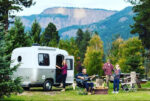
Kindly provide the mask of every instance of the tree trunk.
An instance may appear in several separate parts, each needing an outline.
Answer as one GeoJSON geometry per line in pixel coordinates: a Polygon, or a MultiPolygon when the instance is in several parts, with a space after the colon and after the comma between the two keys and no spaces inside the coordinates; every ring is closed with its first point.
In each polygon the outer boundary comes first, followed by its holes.
{"type": "Polygon", "coordinates": [[[7,32],[9,25],[8,15],[7,18],[4,19],[4,27],[7,32]]]}

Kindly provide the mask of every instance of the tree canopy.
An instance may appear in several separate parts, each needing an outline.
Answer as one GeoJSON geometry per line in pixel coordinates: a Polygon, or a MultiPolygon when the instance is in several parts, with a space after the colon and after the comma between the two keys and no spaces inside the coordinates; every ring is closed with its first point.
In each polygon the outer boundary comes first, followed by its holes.
{"type": "Polygon", "coordinates": [[[125,41],[120,37],[117,38],[117,39],[112,42],[111,48],[108,53],[109,53],[107,58],[110,59],[112,64],[115,65],[118,63],[118,59],[120,58],[121,52],[120,54],[121,44],[125,41]]]}
{"type": "Polygon", "coordinates": [[[129,38],[128,40],[124,41],[123,40],[123,39],[119,37],[119,38],[115,40],[112,44],[112,46],[110,50],[110,53],[108,57],[111,61],[113,65],[119,64],[121,68],[122,73],[123,72],[127,72],[128,73],[132,71],[136,71],[138,73],[143,74],[144,72],[144,56],[143,58],[144,52],[144,48],[142,44],[142,41],[137,37],[129,38]]]}
{"type": "Polygon", "coordinates": [[[32,0],[0,0],[0,20],[2,24],[3,22],[5,30],[7,30],[10,22],[9,19],[9,18],[13,18],[17,15],[14,15],[14,12],[18,12],[23,10],[23,7],[26,7],[27,8],[35,4],[36,3],[32,0]]]}
{"type": "Polygon", "coordinates": [[[102,63],[104,53],[103,50],[103,43],[99,36],[95,34],[91,39],[89,42],[89,44],[87,48],[84,60],[84,65],[86,69],[87,67],[87,73],[90,75],[97,74],[102,75],[103,71],[102,69],[103,61],[102,63]]]}
{"type": "Polygon", "coordinates": [[[41,45],[45,46],[58,47],[59,39],[60,41],[60,35],[59,37],[58,32],[56,27],[53,23],[49,23],[47,27],[46,27],[44,32],[42,33],[40,41],[41,45]]]}
{"type": "Polygon", "coordinates": [[[41,27],[39,23],[38,24],[37,20],[35,20],[32,25],[30,33],[30,37],[31,37],[33,43],[37,43],[40,44],[40,39],[41,27]]]}
{"type": "Polygon", "coordinates": [[[20,18],[18,17],[15,19],[14,26],[9,29],[11,30],[8,30],[8,34],[5,35],[6,43],[6,48],[7,52],[6,50],[7,54],[8,54],[12,53],[13,49],[20,47],[31,46],[31,41],[29,37],[25,31],[25,27],[23,25],[23,23],[22,23],[20,18]]]}
{"type": "Polygon", "coordinates": [[[6,47],[6,42],[4,37],[4,33],[8,33],[3,30],[1,30],[0,33],[0,99],[4,97],[5,96],[10,96],[12,92],[13,93],[19,93],[17,92],[21,93],[23,90],[21,86],[20,87],[21,79],[20,77],[19,77],[12,79],[13,72],[16,71],[16,70],[18,66],[19,65],[10,68],[10,65],[11,61],[7,59],[10,57],[10,54],[7,54],[6,51],[7,50],[6,47]]]}
{"type": "MultiPolygon", "coordinates": [[[[75,62],[75,68],[77,64],[78,53],[79,55],[79,50],[77,46],[76,42],[74,38],[71,38],[67,40],[60,40],[59,43],[59,48],[62,49],[66,50],[69,54],[70,55],[74,56],[75,62]]],[[[75,71],[76,73],[76,68],[75,71]]]]}
{"type": "Polygon", "coordinates": [[[144,48],[150,49],[150,40],[149,42],[150,38],[150,16],[149,18],[150,12],[150,0],[126,0],[132,3],[134,5],[133,10],[135,13],[136,14],[133,19],[134,19],[135,23],[132,25],[131,26],[132,30],[131,31],[132,34],[136,34],[137,32],[139,35],[140,40],[141,38],[143,45],[146,47],[144,48]]]}
{"type": "Polygon", "coordinates": [[[88,43],[91,38],[91,31],[90,33],[87,29],[84,33],[82,30],[83,29],[78,29],[77,33],[76,42],[80,52],[79,55],[81,61],[82,63],[85,57],[86,50],[89,43],[88,43]]]}
{"type": "Polygon", "coordinates": [[[118,63],[119,63],[121,68],[123,72],[127,72],[136,71],[138,73],[143,74],[144,72],[144,64],[143,66],[144,60],[144,56],[143,58],[144,52],[144,48],[141,41],[138,37],[132,37],[134,38],[130,38],[122,44],[121,44],[119,53],[120,55],[120,59],[117,60],[119,60],[118,63]]]}

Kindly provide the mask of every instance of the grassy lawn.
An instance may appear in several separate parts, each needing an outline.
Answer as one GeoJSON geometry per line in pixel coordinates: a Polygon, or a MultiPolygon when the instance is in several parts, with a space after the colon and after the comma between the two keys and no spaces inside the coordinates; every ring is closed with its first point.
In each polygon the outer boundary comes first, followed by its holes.
{"type": "MultiPolygon", "coordinates": [[[[108,95],[80,95],[78,94],[78,90],[72,90],[72,88],[71,87],[67,87],[67,91],[65,92],[60,92],[61,89],[55,88],[53,88],[53,91],[45,92],[41,89],[43,88],[32,88],[31,91],[26,91],[22,94],[18,95],[13,95],[10,97],[9,98],[7,97],[3,100],[7,101],[5,100],[10,101],[16,100],[27,101],[36,101],[53,100],[51,101],[56,100],[76,100],[74,101],[81,100],[107,100],[108,101],[112,100],[110,101],[122,100],[126,101],[128,100],[141,101],[148,100],[150,101],[150,91],[143,91],[129,92],[125,92],[121,90],[120,90],[119,94],[112,94],[112,83],[111,85],[111,89],[110,87],[108,95]]],[[[149,87],[150,89],[150,82],[146,83],[148,84],[143,84],[142,87],[147,88],[149,87]]]]}

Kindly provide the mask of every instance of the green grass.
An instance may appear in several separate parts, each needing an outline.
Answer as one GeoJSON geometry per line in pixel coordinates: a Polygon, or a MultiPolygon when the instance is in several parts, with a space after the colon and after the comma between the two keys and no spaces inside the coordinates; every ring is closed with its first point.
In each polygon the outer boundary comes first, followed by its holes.
{"type": "Polygon", "coordinates": [[[142,88],[150,88],[150,82],[146,82],[148,83],[142,84],[142,88]]]}
{"type": "MultiPolygon", "coordinates": [[[[137,100],[139,101],[150,100],[150,91],[143,91],[129,92],[125,92],[121,90],[120,90],[119,94],[114,94],[110,93],[112,92],[112,83],[108,93],[110,94],[106,95],[80,95],[78,94],[78,90],[73,91],[71,87],[67,87],[67,91],[65,92],[60,92],[60,89],[56,88],[52,89],[55,91],[51,91],[47,92],[42,91],[42,88],[34,88],[30,90],[32,91],[26,91],[22,94],[24,95],[13,95],[10,97],[5,97],[4,100],[7,101],[19,100],[22,101],[36,101],[53,100],[51,101],[56,100],[70,100],[68,101],[73,100],[75,101],[80,100],[80,101],[87,100],[105,100],[109,101],[124,100],[124,101],[131,100],[137,101],[137,100]]],[[[143,84],[142,87],[149,87],[150,89],[150,82],[146,83],[148,84],[143,84]]]]}

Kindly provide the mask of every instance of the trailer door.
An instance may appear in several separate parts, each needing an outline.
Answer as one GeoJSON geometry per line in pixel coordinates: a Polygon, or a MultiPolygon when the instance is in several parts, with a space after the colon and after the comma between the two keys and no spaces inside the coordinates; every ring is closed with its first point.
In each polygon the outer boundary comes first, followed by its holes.
{"type": "Polygon", "coordinates": [[[67,64],[67,74],[66,83],[72,84],[74,81],[74,57],[72,56],[68,56],[66,57],[65,57],[67,64]]]}

